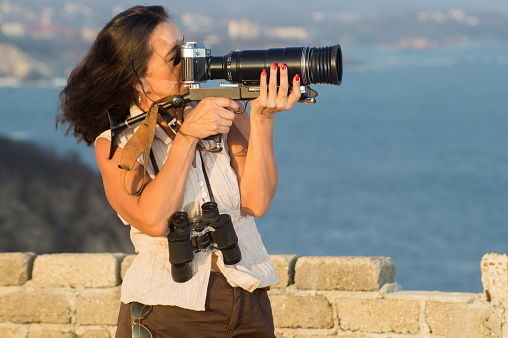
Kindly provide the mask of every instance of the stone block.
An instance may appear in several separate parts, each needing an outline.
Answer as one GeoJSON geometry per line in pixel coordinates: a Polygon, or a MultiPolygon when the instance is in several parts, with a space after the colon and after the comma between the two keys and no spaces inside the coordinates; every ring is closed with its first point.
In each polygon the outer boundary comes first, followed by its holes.
{"type": "Polygon", "coordinates": [[[0,321],[0,337],[5,338],[16,338],[25,337],[27,332],[27,329],[25,325],[13,324],[9,324],[1,323],[0,321]]]}
{"type": "MultiPolygon", "coordinates": [[[[313,332],[298,333],[293,336],[292,334],[291,338],[328,338],[332,337],[351,338],[380,338],[380,336],[375,334],[370,335],[363,332],[340,331],[338,332],[331,331],[329,334],[317,334],[313,332]]],[[[387,337],[388,338],[392,338],[392,336],[382,336],[383,338],[387,337]]],[[[408,338],[406,336],[399,338],[408,338]]]]}
{"type": "Polygon", "coordinates": [[[115,330],[104,328],[96,327],[90,328],[92,327],[80,327],[75,330],[75,331],[78,337],[81,338],[110,338],[115,337],[116,328],[115,330]]]}
{"type": "Polygon", "coordinates": [[[32,272],[33,262],[36,255],[33,253],[28,252],[24,253],[0,253],[0,286],[9,286],[22,285],[32,277],[32,272]]]}
{"type": "Polygon", "coordinates": [[[270,299],[272,306],[274,321],[275,326],[281,328],[329,328],[333,327],[333,315],[332,306],[326,298],[320,295],[299,295],[277,294],[270,294],[270,299]]]}
{"type": "Polygon", "coordinates": [[[482,276],[481,278],[486,298],[495,304],[501,304],[504,302],[508,301],[508,256],[505,254],[498,254],[490,252],[484,255],[481,262],[481,268],[482,276]]]}
{"type": "Polygon", "coordinates": [[[453,319],[450,323],[448,333],[448,337],[452,338],[467,337],[473,338],[488,337],[502,337],[503,332],[504,309],[490,306],[489,304],[484,304],[476,303],[468,306],[467,311],[456,313],[453,319]]]}
{"type": "Polygon", "coordinates": [[[3,289],[0,293],[0,322],[23,323],[40,323],[63,324],[71,323],[71,302],[73,295],[70,291],[39,288],[40,289],[27,290],[17,287],[9,290],[3,289]]]}
{"type": "Polygon", "coordinates": [[[101,289],[87,289],[79,293],[77,298],[76,313],[76,324],[81,325],[116,325],[120,306],[120,287],[115,288],[101,289]]]}
{"type": "Polygon", "coordinates": [[[471,338],[490,337],[502,337],[502,326],[504,311],[502,308],[493,307],[487,303],[477,302],[471,304],[465,303],[431,301],[427,301],[425,312],[428,324],[432,334],[453,338],[454,337],[458,338],[465,337],[471,338]]]}
{"type": "Polygon", "coordinates": [[[508,338],[508,310],[507,312],[505,308],[504,319],[504,323],[502,327],[503,335],[502,333],[502,338],[508,338]]]}
{"type": "Polygon", "coordinates": [[[77,338],[77,335],[68,328],[48,327],[43,327],[37,326],[35,327],[30,327],[28,333],[27,338],[77,338]]]}
{"type": "Polygon", "coordinates": [[[379,257],[350,257],[346,256],[340,257],[312,257],[301,257],[297,260],[295,270],[295,283],[298,289],[315,290],[367,291],[378,291],[385,283],[393,283],[395,274],[395,266],[391,258],[379,257]]]}
{"type": "Polygon", "coordinates": [[[294,277],[295,265],[297,260],[299,256],[297,255],[271,255],[270,257],[275,268],[276,274],[280,282],[278,285],[272,287],[279,288],[283,288],[295,283],[294,282],[294,277]]]}
{"type": "Polygon", "coordinates": [[[425,311],[426,320],[432,334],[437,335],[448,336],[448,327],[452,318],[454,318],[454,314],[457,312],[463,311],[467,308],[467,304],[463,303],[453,302],[427,301],[425,311]]]}
{"type": "Polygon", "coordinates": [[[33,281],[39,286],[76,287],[80,286],[93,288],[108,287],[113,287],[120,284],[120,262],[124,255],[122,254],[50,254],[38,256],[34,261],[33,281]]]}
{"type": "Polygon", "coordinates": [[[340,327],[343,330],[359,331],[373,333],[415,334],[419,333],[419,319],[420,307],[418,301],[409,300],[389,299],[339,298],[337,301],[337,311],[339,319],[340,327]]]}
{"type": "Polygon", "coordinates": [[[121,263],[121,269],[120,276],[123,281],[123,279],[124,277],[128,268],[130,267],[134,259],[137,255],[136,254],[132,254],[124,257],[121,263]]]}
{"type": "MultiPolygon", "coordinates": [[[[327,338],[341,336],[334,332],[333,331],[328,334],[327,333],[323,333],[315,332],[315,330],[311,330],[308,332],[298,332],[295,334],[287,337],[296,338],[327,338]]],[[[364,334],[361,336],[356,336],[354,337],[361,338],[365,338],[364,334]]],[[[279,336],[276,337],[279,338],[279,336]]]]}

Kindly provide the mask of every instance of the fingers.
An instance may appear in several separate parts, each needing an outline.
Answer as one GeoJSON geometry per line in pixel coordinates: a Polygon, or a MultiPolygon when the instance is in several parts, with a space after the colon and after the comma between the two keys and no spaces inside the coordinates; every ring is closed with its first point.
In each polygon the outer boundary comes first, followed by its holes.
{"type": "Polygon", "coordinates": [[[210,97],[201,101],[187,116],[184,121],[180,130],[185,134],[199,139],[203,139],[209,136],[219,133],[228,133],[233,123],[236,116],[235,111],[243,111],[243,105],[235,101],[228,98],[216,98],[210,97]]]}
{"type": "Polygon", "coordinates": [[[284,63],[282,63],[280,69],[280,83],[278,93],[278,98],[279,102],[284,103],[287,101],[287,96],[289,87],[288,80],[288,74],[287,65],[284,63]]]}
{"type": "Polygon", "coordinates": [[[289,72],[287,65],[283,62],[280,67],[280,73],[278,70],[278,64],[275,62],[271,65],[269,77],[267,74],[266,69],[263,69],[260,78],[260,93],[258,98],[251,103],[251,113],[254,112],[267,117],[273,117],[274,114],[278,112],[291,109],[294,104],[298,101],[301,95],[300,88],[300,78],[297,74],[292,80],[292,91],[290,95],[288,95],[289,89],[290,88],[288,76],[289,72]],[[278,76],[280,77],[279,86],[277,83],[278,76]]]}
{"type": "Polygon", "coordinates": [[[272,65],[270,72],[269,80],[268,95],[268,106],[269,108],[273,108],[277,107],[277,97],[278,99],[277,90],[277,85],[278,65],[275,61],[272,65]]]}
{"type": "Polygon", "coordinates": [[[206,99],[206,103],[210,105],[209,110],[209,130],[212,134],[221,133],[228,133],[233,123],[236,116],[236,112],[243,110],[243,105],[237,101],[227,98],[221,97],[223,98],[210,98],[206,99]]]}
{"type": "Polygon", "coordinates": [[[238,112],[243,110],[243,105],[240,103],[234,100],[222,97],[218,97],[220,98],[208,98],[211,100],[218,106],[224,108],[229,109],[233,111],[237,111],[238,112]]]}
{"type": "MultiPolygon", "coordinates": [[[[277,63],[274,62],[271,68],[269,80],[267,107],[271,108],[275,108],[280,111],[289,109],[299,100],[301,95],[300,86],[300,77],[297,73],[292,81],[292,93],[288,96],[289,87],[288,72],[287,64],[282,63],[280,67],[280,82],[278,87],[277,84],[277,63]]],[[[266,91],[266,77],[262,73],[260,85],[260,94],[263,95],[266,91]]]]}
{"type": "Polygon", "coordinates": [[[209,98],[211,107],[209,119],[210,117],[209,129],[211,133],[228,133],[233,122],[236,116],[235,111],[240,111],[244,108],[241,104],[236,101],[226,98],[209,98]]]}
{"type": "Polygon", "coordinates": [[[293,89],[292,93],[288,96],[288,102],[291,106],[299,100],[300,100],[301,95],[300,84],[300,78],[299,74],[298,74],[294,76],[293,81],[293,89]]]}
{"type": "Polygon", "coordinates": [[[263,69],[263,70],[260,77],[260,93],[259,100],[263,102],[265,102],[267,98],[267,73],[266,69],[263,69]]]}

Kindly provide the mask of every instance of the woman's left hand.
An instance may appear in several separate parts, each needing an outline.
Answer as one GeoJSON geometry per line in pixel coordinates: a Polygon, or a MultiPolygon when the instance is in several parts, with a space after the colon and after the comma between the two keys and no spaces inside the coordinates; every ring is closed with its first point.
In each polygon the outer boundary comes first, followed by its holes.
{"type": "Polygon", "coordinates": [[[283,63],[280,68],[280,85],[277,89],[277,83],[278,67],[277,63],[273,63],[270,71],[269,82],[267,86],[267,73],[265,68],[263,71],[260,78],[260,93],[259,97],[251,102],[251,115],[257,115],[272,119],[277,112],[288,110],[299,100],[301,95],[300,88],[300,78],[298,74],[293,78],[293,84],[292,85],[293,91],[288,95],[289,86],[287,65],[283,63]]]}

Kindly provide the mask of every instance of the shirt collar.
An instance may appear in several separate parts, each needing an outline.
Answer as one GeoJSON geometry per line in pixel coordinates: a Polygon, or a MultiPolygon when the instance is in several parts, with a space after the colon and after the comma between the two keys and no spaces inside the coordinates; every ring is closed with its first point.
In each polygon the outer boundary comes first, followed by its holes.
{"type": "Polygon", "coordinates": [[[130,118],[140,115],[144,113],[136,104],[132,104],[130,108],[130,118]]]}
{"type": "MultiPolygon", "coordinates": [[[[159,138],[160,140],[169,145],[172,141],[172,140],[157,123],[156,125],[155,132],[155,136],[159,138]]],[[[132,104],[130,108],[130,118],[140,115],[144,113],[144,111],[135,104],[132,104]]],[[[188,115],[191,110],[194,109],[197,104],[196,102],[191,102],[184,107],[184,118],[188,115]]]]}
{"type": "MultiPolygon", "coordinates": [[[[156,124],[155,131],[155,136],[165,143],[169,145],[172,141],[171,139],[158,124],[156,124]]],[[[144,111],[135,104],[132,104],[130,108],[130,118],[135,117],[144,113],[146,113],[144,111]]]]}

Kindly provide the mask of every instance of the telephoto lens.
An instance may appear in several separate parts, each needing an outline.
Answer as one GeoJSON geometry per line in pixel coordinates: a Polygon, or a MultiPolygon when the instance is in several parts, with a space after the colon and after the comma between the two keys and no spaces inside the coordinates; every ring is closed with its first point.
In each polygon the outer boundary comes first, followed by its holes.
{"type": "Polygon", "coordinates": [[[260,75],[264,68],[269,72],[273,63],[277,63],[279,66],[283,63],[287,64],[288,74],[288,78],[291,79],[298,73],[301,79],[301,85],[307,85],[320,83],[325,84],[340,85],[342,80],[342,57],[341,48],[339,44],[331,46],[323,47],[299,47],[277,48],[262,50],[249,50],[233,51],[222,57],[216,57],[212,56],[208,58],[208,79],[224,79],[232,83],[240,83],[246,85],[259,84],[260,75]]]}
{"type": "Polygon", "coordinates": [[[190,265],[194,257],[193,248],[190,236],[190,226],[187,213],[183,212],[175,212],[172,218],[172,222],[170,225],[170,232],[167,237],[168,241],[169,255],[169,260],[171,264],[171,272],[173,280],[178,283],[184,283],[192,278],[192,269],[190,265]]]}

